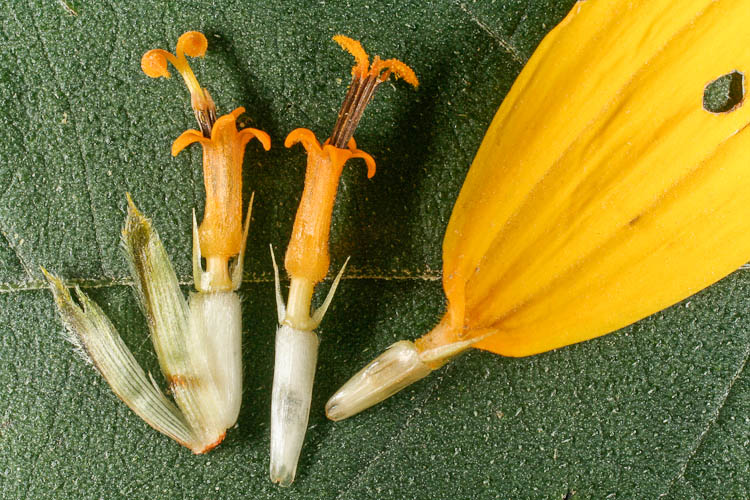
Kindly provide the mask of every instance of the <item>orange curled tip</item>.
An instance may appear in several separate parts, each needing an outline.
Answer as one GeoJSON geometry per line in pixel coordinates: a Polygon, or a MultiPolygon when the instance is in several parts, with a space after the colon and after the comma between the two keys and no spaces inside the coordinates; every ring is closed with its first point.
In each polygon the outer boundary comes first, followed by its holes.
{"type": "Polygon", "coordinates": [[[176,53],[178,58],[183,53],[189,57],[203,57],[207,49],[208,45],[207,39],[201,32],[195,31],[189,31],[182,34],[179,38],[176,47],[176,53]]]}
{"type": "Polygon", "coordinates": [[[392,74],[395,78],[399,78],[410,84],[415,88],[418,88],[419,82],[415,73],[408,65],[397,59],[380,60],[377,56],[373,62],[371,72],[382,75],[378,77],[381,81],[385,81],[392,74]]]}
{"type": "MultiPolygon", "coordinates": [[[[175,54],[162,49],[153,49],[148,51],[142,56],[141,63],[141,67],[144,73],[150,77],[155,78],[163,77],[168,78],[171,76],[167,68],[167,62],[172,63],[175,68],[182,74],[188,72],[192,73],[185,57],[204,57],[207,47],[207,40],[202,33],[195,31],[190,31],[181,35],[177,42],[175,54]]],[[[190,88],[190,83],[186,82],[190,88]]]]}
{"type": "Polygon", "coordinates": [[[141,63],[141,68],[144,73],[151,78],[160,78],[158,77],[170,78],[171,76],[167,68],[167,61],[168,57],[173,55],[161,49],[151,49],[142,56],[141,63]]]}
{"type": "Polygon", "coordinates": [[[289,148],[298,143],[302,143],[303,147],[308,151],[313,147],[320,150],[321,146],[315,135],[311,130],[304,128],[298,128],[291,131],[287,136],[284,143],[285,148],[289,148]]]}
{"type": "Polygon", "coordinates": [[[248,127],[243,129],[239,131],[238,136],[241,144],[245,144],[254,138],[258,139],[265,151],[269,151],[271,146],[271,139],[269,135],[265,132],[261,130],[253,128],[248,127]]]}
{"type": "Polygon", "coordinates": [[[189,129],[181,134],[172,144],[171,151],[172,156],[175,157],[187,146],[196,142],[199,142],[203,144],[210,144],[210,139],[205,138],[201,132],[193,129],[189,129]]]}
{"type": "Polygon", "coordinates": [[[357,149],[356,143],[354,138],[350,138],[348,145],[349,150],[351,153],[351,158],[357,158],[362,159],[365,161],[367,168],[367,175],[368,179],[373,177],[376,172],[376,164],[374,160],[371,155],[361,150],[357,149]]]}
{"type": "MultiPolygon", "coordinates": [[[[270,150],[271,144],[271,140],[269,134],[261,130],[254,128],[249,127],[239,130],[237,136],[240,144],[244,145],[252,139],[255,138],[260,142],[264,149],[266,151],[270,150]]],[[[241,106],[236,108],[226,116],[231,116],[236,122],[245,111],[244,107],[241,106]]],[[[219,120],[226,118],[222,117],[219,120]]]]}
{"type": "Polygon", "coordinates": [[[229,113],[236,121],[246,110],[243,106],[239,106],[229,113]]]}
{"type": "Polygon", "coordinates": [[[341,46],[341,48],[350,53],[355,58],[356,64],[352,69],[353,76],[363,78],[368,71],[370,66],[369,61],[369,57],[359,41],[353,39],[344,35],[336,35],[332,39],[341,46]]]}
{"type": "Polygon", "coordinates": [[[416,88],[420,84],[414,71],[407,65],[401,61],[396,59],[392,59],[382,60],[376,55],[371,66],[369,62],[369,57],[359,41],[343,35],[336,35],[332,39],[355,58],[356,63],[352,70],[352,76],[363,79],[368,76],[372,76],[377,77],[380,82],[387,80],[392,73],[396,78],[400,78],[416,88]]]}

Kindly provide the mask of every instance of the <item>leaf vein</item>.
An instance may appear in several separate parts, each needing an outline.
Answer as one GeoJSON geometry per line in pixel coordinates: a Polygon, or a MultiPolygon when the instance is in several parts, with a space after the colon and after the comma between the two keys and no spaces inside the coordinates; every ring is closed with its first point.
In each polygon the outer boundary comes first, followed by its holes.
{"type": "Polygon", "coordinates": [[[353,477],[341,491],[335,500],[342,500],[345,494],[350,492],[357,481],[368,474],[376,465],[380,460],[384,456],[392,449],[394,444],[398,443],[410,428],[412,421],[417,414],[419,409],[431,398],[441,384],[445,377],[447,372],[455,366],[451,364],[444,368],[443,371],[429,387],[426,395],[418,405],[417,403],[407,417],[401,429],[386,443],[384,447],[371,458],[367,464],[360,468],[360,472],[353,477]]]}
{"type": "Polygon", "coordinates": [[[468,16],[470,20],[480,28],[484,32],[488,35],[504,50],[510,55],[513,60],[521,65],[525,65],[526,59],[522,54],[520,54],[517,50],[510,42],[506,40],[478,18],[464,3],[458,1],[454,3],[460,10],[468,16]]]}
{"type": "MultiPolygon", "coordinates": [[[[70,113],[69,120],[76,131],[75,136],[79,154],[83,168],[85,183],[91,215],[93,229],[100,261],[99,263],[102,274],[107,275],[104,266],[104,254],[99,231],[94,203],[93,190],[91,184],[91,178],[89,166],[86,160],[85,150],[77,124],[78,120],[74,119],[73,107],[70,96],[64,90],[58,71],[57,65],[53,64],[48,48],[41,29],[35,16],[32,16],[32,24],[37,37],[41,45],[44,58],[50,72],[53,76],[55,82],[60,91],[60,95],[64,98],[70,113]]],[[[29,8],[33,13],[34,9],[33,6],[29,3],[29,8]]]]}
{"type": "MultiPolygon", "coordinates": [[[[404,281],[418,281],[433,282],[442,280],[442,274],[435,272],[422,272],[392,275],[382,274],[351,274],[342,278],[342,280],[404,281]]],[[[74,278],[64,280],[67,286],[76,285],[83,289],[104,288],[123,286],[134,286],[134,281],[129,277],[114,277],[103,279],[82,279],[74,278]]],[[[0,283],[0,294],[42,290],[46,290],[49,286],[47,282],[42,280],[34,280],[23,282],[10,282],[0,283]]],[[[243,283],[251,284],[260,283],[273,283],[275,278],[270,274],[263,273],[243,279],[243,283]]],[[[190,286],[194,284],[191,276],[178,276],[178,284],[182,286],[190,286]]]]}
{"type": "Polygon", "coordinates": [[[522,15],[519,20],[514,27],[509,37],[509,40],[513,40],[518,32],[520,28],[528,18],[528,13],[530,9],[530,5],[534,0],[528,0],[525,8],[522,15]]]}
{"type": "MultiPolygon", "coordinates": [[[[718,420],[732,390],[736,382],[742,375],[750,357],[750,343],[747,343],[742,361],[727,385],[726,389],[722,394],[715,410],[709,419],[707,424],[696,440],[688,453],[684,462],[673,479],[669,482],[665,491],[657,497],[662,498],[669,494],[672,488],[678,481],[685,480],[684,475],[691,461],[697,454],[703,444],[708,433],[718,420]]],[[[737,287],[736,283],[728,295],[728,299],[725,305],[725,311],[728,306],[737,287]]]]}

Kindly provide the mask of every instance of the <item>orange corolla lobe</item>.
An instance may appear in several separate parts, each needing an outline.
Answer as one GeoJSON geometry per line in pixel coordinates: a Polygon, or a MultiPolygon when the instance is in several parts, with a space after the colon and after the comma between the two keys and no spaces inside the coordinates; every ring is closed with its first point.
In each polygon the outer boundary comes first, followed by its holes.
{"type": "Polygon", "coordinates": [[[270,138],[267,133],[253,128],[237,129],[236,120],[245,111],[242,106],[217,119],[211,131],[211,137],[207,138],[197,130],[187,130],[176,139],[172,146],[172,155],[175,156],[187,146],[198,141],[203,147],[203,168],[206,197],[204,217],[199,229],[199,236],[201,253],[205,258],[220,257],[227,259],[238,254],[242,247],[243,236],[242,219],[242,168],[245,146],[251,139],[257,138],[266,150],[270,150],[270,138]]]}

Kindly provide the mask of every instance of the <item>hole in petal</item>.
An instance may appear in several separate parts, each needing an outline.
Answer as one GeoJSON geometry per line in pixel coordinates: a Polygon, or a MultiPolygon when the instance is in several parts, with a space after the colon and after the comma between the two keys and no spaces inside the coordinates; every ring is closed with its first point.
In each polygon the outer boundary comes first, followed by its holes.
{"type": "Polygon", "coordinates": [[[745,91],[744,88],[744,74],[736,70],[720,77],[706,85],[703,95],[703,108],[707,111],[714,113],[723,113],[732,111],[736,109],[743,103],[745,91]]]}

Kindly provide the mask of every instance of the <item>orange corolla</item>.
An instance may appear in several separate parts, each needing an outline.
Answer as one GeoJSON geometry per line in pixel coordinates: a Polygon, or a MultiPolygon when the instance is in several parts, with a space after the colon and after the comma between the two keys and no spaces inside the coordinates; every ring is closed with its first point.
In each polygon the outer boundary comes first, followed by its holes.
{"type": "Polygon", "coordinates": [[[352,82],[343,103],[331,136],[321,145],[310,130],[300,128],[291,132],[286,139],[285,146],[290,147],[299,142],[305,147],[308,157],[304,189],[296,217],[292,235],[286,253],[285,266],[291,277],[307,280],[313,285],[321,281],[327,274],[330,261],[328,250],[331,216],[340,177],[345,162],[352,158],[365,159],[370,179],[375,173],[375,162],[370,155],[357,148],[353,136],[366,107],[378,86],[392,75],[416,87],[420,84],[412,69],[397,59],[382,60],[376,55],[371,63],[360,42],[339,34],[332,38],[355,58],[356,63],[352,69],[352,82]]]}
{"type": "Polygon", "coordinates": [[[346,149],[338,148],[332,145],[327,141],[321,146],[311,131],[302,127],[291,132],[286,138],[285,146],[289,147],[300,142],[308,153],[304,189],[295,220],[292,236],[286,253],[285,268],[291,275],[301,277],[317,284],[326,276],[330,262],[328,244],[332,211],[341,174],[345,163],[351,158],[360,158],[366,162],[368,179],[375,175],[376,167],[375,162],[370,155],[361,150],[357,149],[355,140],[351,138],[346,149]]]}
{"type": "Polygon", "coordinates": [[[240,253],[244,243],[242,220],[242,168],[245,146],[252,138],[257,138],[267,151],[270,147],[270,136],[259,129],[247,128],[237,131],[236,119],[246,110],[242,106],[217,119],[212,129],[210,138],[204,137],[202,133],[193,129],[185,131],[173,142],[171,155],[175,156],[191,143],[199,142],[203,147],[203,165],[206,200],[203,220],[199,229],[200,252],[206,259],[208,273],[217,275],[215,283],[217,287],[220,282],[229,283],[230,278],[228,274],[219,280],[218,276],[228,270],[227,265],[228,259],[240,253]]]}

